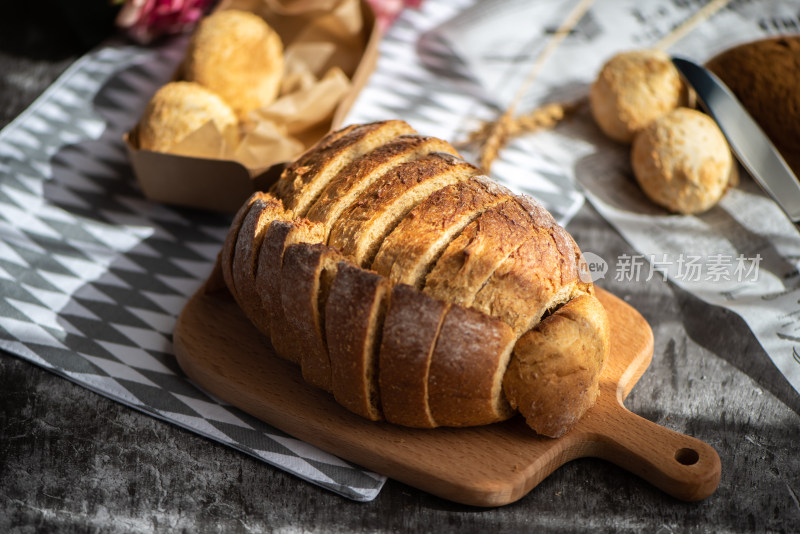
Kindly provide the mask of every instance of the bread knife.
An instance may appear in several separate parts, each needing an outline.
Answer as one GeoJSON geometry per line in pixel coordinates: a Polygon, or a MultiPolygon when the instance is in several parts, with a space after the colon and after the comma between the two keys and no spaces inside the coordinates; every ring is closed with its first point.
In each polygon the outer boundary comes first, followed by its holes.
{"type": "Polygon", "coordinates": [[[715,75],[707,69],[691,60],[679,57],[672,57],[673,63],[688,83],[695,91],[702,106],[717,123],[727,140],[737,158],[753,178],[767,194],[771,196],[793,222],[800,222],[800,182],[770,140],[728,87],[715,75]]]}

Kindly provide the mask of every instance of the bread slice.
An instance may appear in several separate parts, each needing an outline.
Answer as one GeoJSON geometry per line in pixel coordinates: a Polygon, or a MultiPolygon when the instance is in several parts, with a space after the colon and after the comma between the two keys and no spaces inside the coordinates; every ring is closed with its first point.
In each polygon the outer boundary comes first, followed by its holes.
{"type": "Polygon", "coordinates": [[[448,304],[432,298],[408,285],[400,284],[392,289],[389,306],[384,323],[379,362],[379,379],[381,399],[384,416],[389,422],[417,428],[433,428],[438,426],[431,413],[428,402],[428,383],[431,360],[436,341],[448,304]]]}
{"type": "Polygon", "coordinates": [[[233,279],[233,259],[239,232],[243,221],[255,201],[259,199],[263,199],[271,197],[270,193],[258,192],[254,192],[243,204],[237,212],[234,217],[228,232],[224,241],[219,261],[223,278],[228,289],[234,298],[238,302],[233,279]]]}
{"type": "Polygon", "coordinates": [[[297,340],[286,328],[286,321],[281,301],[281,270],[286,247],[299,243],[321,243],[323,234],[322,225],[301,218],[290,221],[275,221],[267,228],[259,255],[256,276],[256,285],[261,299],[265,322],[269,325],[269,336],[276,354],[297,364],[301,363],[297,357],[301,352],[297,346],[297,340]]]}
{"type": "Polygon", "coordinates": [[[471,306],[475,309],[500,319],[510,326],[519,336],[537,323],[549,308],[566,301],[571,296],[574,284],[562,284],[559,256],[549,232],[545,230],[538,230],[503,261],[476,295],[471,306]]]}
{"type": "Polygon", "coordinates": [[[453,304],[448,310],[444,317],[431,360],[428,383],[429,389],[429,405],[433,419],[441,426],[470,426],[488,424],[509,418],[513,413],[502,390],[502,381],[516,338],[511,328],[501,321],[477,311],[453,304]]]}
{"type": "Polygon", "coordinates": [[[372,264],[372,269],[381,274],[387,276],[395,283],[405,283],[421,289],[424,279],[430,268],[445,248],[463,228],[486,210],[511,197],[513,193],[484,176],[478,176],[463,182],[452,184],[433,193],[409,213],[387,237],[382,244],[372,264]]]}
{"type": "Polygon", "coordinates": [[[343,258],[337,251],[321,244],[309,244],[301,243],[286,247],[281,272],[281,303],[285,317],[288,334],[296,338],[295,354],[289,355],[289,359],[300,360],[304,381],[331,393],[331,369],[325,336],[325,322],[324,311],[331,282],[336,273],[337,265],[343,258]]]}
{"type": "Polygon", "coordinates": [[[543,207],[531,199],[517,197],[517,201],[525,208],[531,218],[532,226],[527,237],[517,249],[503,261],[476,295],[472,304],[473,308],[503,320],[519,335],[536,325],[547,311],[569,300],[575,292],[583,287],[579,278],[575,252],[572,241],[563,239],[566,233],[543,207]]]}
{"type": "Polygon", "coordinates": [[[425,279],[423,291],[435,298],[464,306],[471,306],[475,296],[499,265],[514,251],[530,232],[532,225],[527,214],[517,201],[511,198],[487,210],[471,223],[449,244],[425,279]]]}
{"type": "Polygon", "coordinates": [[[271,196],[266,196],[261,199],[256,199],[242,223],[236,242],[233,260],[233,282],[236,292],[238,304],[244,313],[261,332],[269,335],[269,326],[263,319],[263,309],[261,299],[257,290],[255,275],[258,256],[267,226],[275,220],[285,218],[286,214],[279,200],[271,196]]]}
{"type": "Polygon", "coordinates": [[[418,135],[401,135],[352,162],[336,175],[326,187],[306,215],[309,220],[323,222],[328,232],[344,211],[355,202],[359,195],[373,183],[379,180],[390,171],[402,164],[419,158],[433,152],[446,152],[457,156],[455,149],[447,142],[436,138],[418,135]]]}
{"type": "Polygon", "coordinates": [[[382,420],[378,379],[378,355],[388,292],[390,285],[387,279],[346,262],[339,262],[337,273],[332,283],[325,310],[325,325],[330,362],[332,390],[337,402],[354,413],[371,420],[382,420]]]}
{"type": "MultiPolygon", "coordinates": [[[[581,256],[580,249],[570,234],[556,222],[552,215],[541,204],[525,194],[515,196],[516,201],[526,210],[535,227],[545,229],[549,231],[554,242],[560,258],[560,269],[562,277],[562,285],[579,278],[579,268],[581,256]]],[[[580,286],[585,289],[589,286],[585,283],[580,286]]]]}
{"type": "Polygon", "coordinates": [[[517,343],[503,380],[503,389],[512,407],[520,411],[525,418],[528,425],[541,435],[558,437],[564,434],[594,403],[598,394],[598,378],[609,353],[609,329],[607,316],[601,303],[592,295],[584,294],[574,298],[546,318],[532,330],[524,334],[517,343]]]}
{"type": "Polygon", "coordinates": [[[414,131],[405,121],[391,120],[360,125],[346,131],[343,135],[330,139],[324,139],[320,146],[308,152],[296,162],[288,166],[271,190],[278,197],[283,200],[287,210],[291,210],[296,216],[304,216],[328,183],[348,164],[398,135],[414,133],[414,131]]]}
{"type": "Polygon", "coordinates": [[[358,265],[370,265],[385,236],[419,203],[435,191],[447,185],[467,179],[478,172],[477,168],[462,160],[449,154],[437,152],[400,166],[385,176],[380,182],[372,184],[349,209],[344,212],[331,231],[328,244],[340,250],[358,265]]]}

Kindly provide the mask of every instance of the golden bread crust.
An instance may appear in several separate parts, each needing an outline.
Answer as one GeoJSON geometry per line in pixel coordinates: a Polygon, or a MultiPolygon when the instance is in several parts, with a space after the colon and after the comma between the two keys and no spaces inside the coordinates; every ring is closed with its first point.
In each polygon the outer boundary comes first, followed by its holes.
{"type": "Polygon", "coordinates": [[[380,350],[379,376],[381,399],[384,415],[389,422],[419,428],[433,428],[438,426],[431,413],[428,401],[428,383],[431,360],[436,341],[448,304],[432,298],[407,285],[399,284],[392,289],[389,305],[385,319],[380,350]]]}
{"type": "Polygon", "coordinates": [[[233,279],[233,262],[236,243],[242,223],[256,200],[270,198],[269,193],[260,192],[256,192],[247,199],[237,212],[234,217],[225,239],[220,255],[220,265],[224,282],[231,294],[238,303],[238,298],[233,279]]]}
{"type": "Polygon", "coordinates": [[[286,208],[293,211],[296,216],[304,216],[330,181],[351,162],[399,135],[414,133],[413,129],[404,121],[390,120],[349,127],[343,133],[331,135],[325,138],[313,149],[307,152],[283,171],[279,180],[273,185],[271,192],[283,200],[286,208]]]}
{"type": "Polygon", "coordinates": [[[468,180],[447,186],[433,193],[409,213],[384,240],[372,264],[372,269],[381,274],[388,277],[395,283],[409,284],[420,289],[428,271],[447,245],[468,224],[486,210],[511,197],[512,192],[483,176],[477,176],[468,180]]]}
{"type": "Polygon", "coordinates": [[[471,306],[475,296],[496,269],[519,245],[529,234],[532,228],[531,222],[526,212],[515,199],[511,198],[485,211],[462,231],[446,248],[426,278],[423,291],[435,298],[464,306],[471,306]]]}
{"type": "Polygon", "coordinates": [[[215,93],[196,83],[178,81],[165,84],[153,96],[146,107],[137,127],[137,138],[140,149],[162,152],[174,152],[173,147],[192,133],[198,130],[208,122],[212,122],[225,140],[231,146],[236,146],[239,138],[238,121],[232,109],[215,93]]]}
{"type": "Polygon", "coordinates": [[[586,288],[579,278],[578,265],[578,252],[574,242],[545,209],[530,198],[519,196],[514,198],[527,212],[532,226],[522,244],[499,265],[475,297],[472,307],[504,321],[519,335],[533,327],[548,310],[569,300],[576,292],[586,288]]]}
{"type": "Polygon", "coordinates": [[[329,232],[344,211],[356,201],[361,193],[373,183],[380,180],[388,173],[398,166],[426,155],[432,152],[446,152],[456,155],[455,149],[448,142],[435,138],[412,134],[400,136],[392,140],[350,163],[327,185],[307,214],[309,220],[323,222],[329,232]]]}
{"type": "Polygon", "coordinates": [[[454,305],[449,308],[444,317],[431,360],[428,383],[429,391],[429,405],[433,419],[441,426],[470,426],[488,424],[506,419],[513,415],[502,389],[502,381],[516,338],[510,327],[501,321],[469,308],[454,305]]]}
{"type": "Polygon", "coordinates": [[[279,36],[261,17],[249,12],[231,9],[218,11],[201,20],[198,24],[191,38],[182,67],[183,76],[188,80],[196,82],[216,93],[229,104],[239,118],[244,119],[250,111],[267,106],[275,100],[279,91],[284,69],[283,45],[279,36]]]}
{"type": "Polygon", "coordinates": [[[345,262],[341,262],[332,284],[326,306],[325,320],[331,370],[331,378],[333,393],[337,402],[354,413],[371,420],[382,420],[381,401],[378,379],[378,355],[389,284],[385,278],[345,262]]]}
{"type": "Polygon", "coordinates": [[[284,218],[286,215],[279,200],[272,197],[266,197],[255,201],[243,221],[236,242],[233,260],[233,284],[236,290],[237,300],[241,309],[250,320],[262,333],[269,335],[269,325],[264,320],[263,305],[256,286],[256,271],[258,257],[267,227],[274,221],[284,218]]]}
{"type": "Polygon", "coordinates": [[[298,243],[318,243],[322,241],[323,229],[320,224],[310,222],[304,219],[296,219],[289,221],[274,221],[266,230],[258,259],[258,267],[256,273],[256,286],[261,299],[265,322],[269,327],[269,336],[274,349],[278,355],[300,365],[300,359],[295,359],[301,353],[293,333],[286,330],[286,320],[281,301],[281,289],[280,274],[286,247],[298,243]]]}
{"type": "Polygon", "coordinates": [[[307,382],[326,391],[331,392],[331,369],[324,329],[324,311],[330,282],[335,274],[338,263],[343,259],[338,252],[321,244],[298,243],[287,247],[285,251],[281,271],[281,302],[287,326],[296,341],[295,348],[298,352],[287,359],[300,360],[303,377],[307,382]]]}
{"type": "Polygon", "coordinates": [[[533,329],[525,333],[517,343],[503,380],[503,389],[512,407],[520,411],[525,418],[528,425],[538,433],[552,437],[561,437],[594,403],[598,394],[598,380],[609,351],[609,329],[607,316],[601,303],[593,295],[583,294],[569,301],[533,329]]]}
{"type": "Polygon", "coordinates": [[[433,192],[447,185],[467,179],[478,172],[477,168],[452,155],[438,152],[402,165],[385,175],[381,181],[370,186],[360,195],[358,199],[340,218],[330,232],[329,244],[351,258],[359,265],[369,265],[385,237],[407,213],[433,192]]]}

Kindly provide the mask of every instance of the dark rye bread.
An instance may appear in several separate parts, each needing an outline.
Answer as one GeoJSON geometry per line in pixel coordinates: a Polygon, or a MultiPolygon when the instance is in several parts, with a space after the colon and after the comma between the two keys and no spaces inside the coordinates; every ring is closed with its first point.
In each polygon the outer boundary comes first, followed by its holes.
{"type": "Polygon", "coordinates": [[[278,355],[300,365],[301,349],[297,347],[297,337],[286,329],[286,320],[281,301],[281,288],[280,277],[284,254],[286,247],[299,243],[320,243],[324,234],[322,225],[310,222],[305,219],[297,219],[290,221],[273,221],[266,230],[258,259],[258,268],[256,272],[256,286],[262,302],[265,320],[269,326],[269,336],[274,349],[278,355]]]}
{"type": "Polygon", "coordinates": [[[398,166],[426,155],[432,152],[444,152],[457,154],[454,148],[447,142],[436,138],[418,135],[401,135],[361,157],[353,161],[333,178],[305,216],[310,220],[324,223],[327,234],[343,212],[355,202],[360,194],[373,183],[379,180],[390,171],[398,166]]]}
{"type": "Polygon", "coordinates": [[[569,301],[521,337],[514,348],[513,355],[503,378],[503,389],[512,407],[520,411],[525,418],[528,425],[538,433],[552,437],[559,437],[565,433],[595,401],[598,394],[598,379],[609,350],[609,328],[606,314],[600,302],[592,295],[584,294],[569,301]]]}
{"type": "Polygon", "coordinates": [[[465,306],[471,306],[475,296],[498,266],[511,254],[528,235],[532,227],[529,217],[526,212],[514,198],[511,198],[485,211],[471,223],[449,244],[425,279],[424,292],[438,299],[465,306]]]}
{"type": "Polygon", "coordinates": [[[224,281],[234,299],[238,301],[233,280],[233,259],[239,232],[242,224],[253,203],[257,200],[271,197],[270,193],[260,192],[256,192],[247,199],[237,212],[234,217],[228,232],[221,251],[219,261],[224,281]]]}
{"type": "Polygon", "coordinates": [[[301,243],[288,246],[285,251],[280,276],[281,302],[289,334],[295,337],[295,354],[287,355],[289,359],[296,361],[300,359],[303,378],[309,383],[331,393],[331,368],[325,336],[325,322],[324,311],[331,282],[336,273],[337,265],[343,258],[337,251],[321,244],[309,244],[301,243]]]}
{"type": "Polygon", "coordinates": [[[364,191],[350,208],[344,212],[331,231],[328,244],[340,250],[360,266],[370,265],[383,239],[409,211],[435,191],[447,185],[467,179],[478,172],[477,168],[456,157],[449,154],[437,152],[400,166],[389,173],[378,183],[373,184],[364,191]]]}
{"type": "Polygon", "coordinates": [[[249,211],[242,222],[236,242],[232,265],[233,277],[233,286],[236,292],[238,304],[244,313],[250,320],[262,333],[269,335],[269,324],[264,319],[262,302],[257,289],[256,276],[257,261],[266,230],[273,221],[284,218],[286,214],[283,209],[281,202],[273,197],[269,196],[254,201],[249,211]]]}
{"type": "Polygon", "coordinates": [[[443,250],[463,228],[486,210],[511,197],[513,193],[484,176],[477,176],[468,180],[447,186],[433,193],[408,214],[383,242],[372,265],[372,269],[396,283],[408,284],[421,289],[426,275],[443,250]]]}
{"type": "Polygon", "coordinates": [[[414,133],[413,129],[404,121],[392,120],[361,125],[348,129],[342,136],[337,133],[330,134],[334,139],[324,138],[317,147],[308,151],[296,162],[290,165],[283,171],[279,180],[273,185],[271,192],[283,201],[286,209],[291,211],[297,216],[304,216],[327,184],[345,167],[351,162],[399,135],[414,133]]]}
{"type": "Polygon", "coordinates": [[[429,406],[433,418],[439,425],[452,426],[470,426],[486,424],[506,419],[514,414],[502,390],[502,380],[517,337],[506,324],[499,320],[472,309],[453,304],[445,314],[431,359],[428,383],[429,393],[429,406]]]}
{"type": "Polygon", "coordinates": [[[337,273],[331,285],[325,311],[325,326],[330,360],[332,391],[337,402],[354,413],[371,420],[381,420],[382,416],[378,378],[378,351],[381,345],[381,336],[386,305],[386,299],[390,285],[387,279],[346,262],[339,262],[337,273]]]}
{"type": "Polygon", "coordinates": [[[419,428],[433,428],[438,426],[431,413],[428,401],[428,383],[431,360],[435,344],[448,304],[429,297],[409,285],[401,284],[393,287],[384,323],[379,362],[379,377],[381,400],[384,416],[388,422],[419,428]]]}

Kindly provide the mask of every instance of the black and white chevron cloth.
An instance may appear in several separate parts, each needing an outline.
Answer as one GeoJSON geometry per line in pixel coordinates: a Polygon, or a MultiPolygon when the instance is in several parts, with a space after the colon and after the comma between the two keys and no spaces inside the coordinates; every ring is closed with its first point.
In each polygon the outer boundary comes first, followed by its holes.
{"type": "Polygon", "coordinates": [[[209,273],[228,227],[229,217],[169,207],[144,200],[133,176],[121,137],[137,120],[149,96],[169,78],[186,44],[179,40],[157,50],[110,44],[80,59],[22,115],[0,132],[0,348],[54,372],[103,395],[254,456],[309,481],[356,500],[367,501],[376,497],[386,478],[361,469],[295,439],[200,391],[180,371],[173,356],[171,335],[177,314],[209,273]]]}

